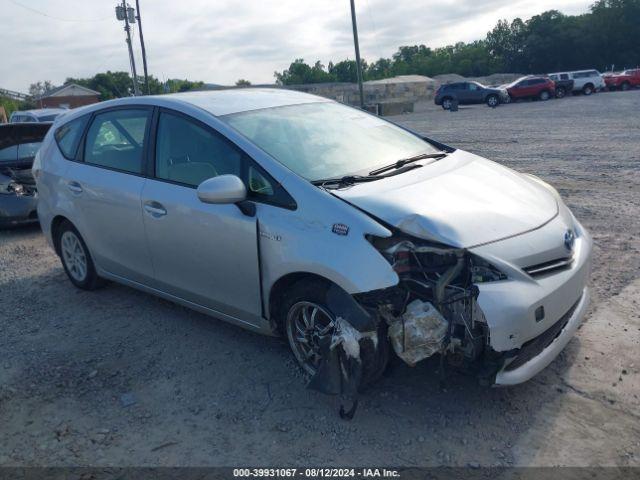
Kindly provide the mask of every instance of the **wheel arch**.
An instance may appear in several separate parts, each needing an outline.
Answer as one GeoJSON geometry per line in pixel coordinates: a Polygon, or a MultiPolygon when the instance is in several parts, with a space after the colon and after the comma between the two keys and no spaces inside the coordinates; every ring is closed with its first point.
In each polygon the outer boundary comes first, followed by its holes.
{"type": "Polygon", "coordinates": [[[325,283],[327,285],[335,285],[341,288],[339,285],[327,278],[311,272],[300,271],[285,274],[273,283],[268,293],[268,318],[275,332],[282,333],[282,328],[279,308],[283,297],[289,288],[296,283],[304,281],[313,281],[325,283]]]}
{"type": "Polygon", "coordinates": [[[73,225],[73,224],[68,218],[63,215],[56,215],[51,222],[51,237],[55,251],[58,256],[60,255],[60,247],[58,241],[57,243],[57,238],[58,230],[64,222],[68,222],[73,225]]]}

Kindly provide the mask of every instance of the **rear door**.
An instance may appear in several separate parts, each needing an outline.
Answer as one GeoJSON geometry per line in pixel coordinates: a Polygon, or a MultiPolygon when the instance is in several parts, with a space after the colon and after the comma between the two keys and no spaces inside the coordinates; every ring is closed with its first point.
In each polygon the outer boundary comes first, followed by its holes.
{"type": "Polygon", "coordinates": [[[84,238],[90,251],[99,267],[114,275],[145,284],[152,283],[153,271],[145,236],[140,197],[145,181],[144,173],[145,169],[146,142],[149,132],[152,108],[136,106],[99,111],[92,116],[81,149],[80,161],[71,162],[65,178],[67,198],[74,204],[78,217],[73,219],[84,238]]]}
{"type": "Polygon", "coordinates": [[[158,114],[154,151],[151,155],[155,177],[148,180],[142,192],[143,218],[155,271],[155,287],[162,291],[253,325],[258,325],[262,316],[262,309],[257,234],[257,217],[244,215],[237,206],[232,204],[205,204],[197,198],[196,188],[203,180],[225,174],[232,174],[242,178],[246,173],[248,160],[245,154],[212,128],[178,112],[162,109],[158,114]]]}

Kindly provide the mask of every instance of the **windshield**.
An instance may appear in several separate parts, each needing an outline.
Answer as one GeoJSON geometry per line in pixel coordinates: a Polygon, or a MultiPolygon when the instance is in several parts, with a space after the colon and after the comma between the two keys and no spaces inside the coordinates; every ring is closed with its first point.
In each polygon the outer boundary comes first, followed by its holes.
{"type": "Polygon", "coordinates": [[[61,113],[54,113],[56,114],[52,114],[41,116],[39,117],[39,121],[42,122],[51,122],[55,120],[60,114],[61,113]]]}
{"type": "Polygon", "coordinates": [[[515,80],[509,84],[506,86],[510,88],[515,86],[520,82],[528,78],[529,77],[522,77],[516,80],[515,80]]]}
{"type": "Polygon", "coordinates": [[[416,136],[388,122],[358,110],[335,103],[323,102],[269,108],[227,115],[224,120],[281,163],[299,175],[311,181],[352,175],[372,170],[409,157],[438,152],[433,146],[416,136]]]}

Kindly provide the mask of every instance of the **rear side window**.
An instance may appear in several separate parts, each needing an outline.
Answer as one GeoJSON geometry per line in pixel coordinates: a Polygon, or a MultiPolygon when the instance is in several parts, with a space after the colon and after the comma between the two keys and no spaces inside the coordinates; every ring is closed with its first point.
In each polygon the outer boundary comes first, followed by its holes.
{"type": "Polygon", "coordinates": [[[151,110],[143,109],[123,109],[97,114],[94,118],[88,130],[85,143],[84,158],[85,163],[137,174],[141,174],[143,170],[143,152],[151,110]]]}
{"type": "Polygon", "coordinates": [[[79,142],[89,117],[86,115],[63,125],[56,130],[54,136],[59,148],[66,159],[75,159],[79,142]]]}

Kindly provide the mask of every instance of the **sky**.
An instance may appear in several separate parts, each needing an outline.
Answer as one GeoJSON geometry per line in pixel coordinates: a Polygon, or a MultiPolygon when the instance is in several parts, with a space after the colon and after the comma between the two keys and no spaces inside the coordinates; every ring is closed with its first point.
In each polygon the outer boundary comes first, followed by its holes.
{"type": "MultiPolygon", "coordinates": [[[[218,84],[233,84],[242,77],[256,84],[274,82],[273,71],[283,71],[296,58],[302,58],[309,63],[354,59],[349,0],[140,0],[149,72],[160,79],[185,78],[218,84]]],[[[89,77],[99,72],[130,70],[123,23],[115,19],[115,0],[0,0],[0,18],[4,19],[0,33],[0,88],[26,92],[32,82],[48,80],[59,86],[68,77],[89,77]]],[[[591,0],[442,0],[437,2],[420,0],[356,0],[362,58],[370,61],[391,56],[400,45],[424,44],[432,48],[459,42],[480,39],[501,19],[528,18],[551,8],[567,14],[587,13],[591,0]]],[[[137,69],[142,71],[137,25],[134,40],[137,69]]]]}

